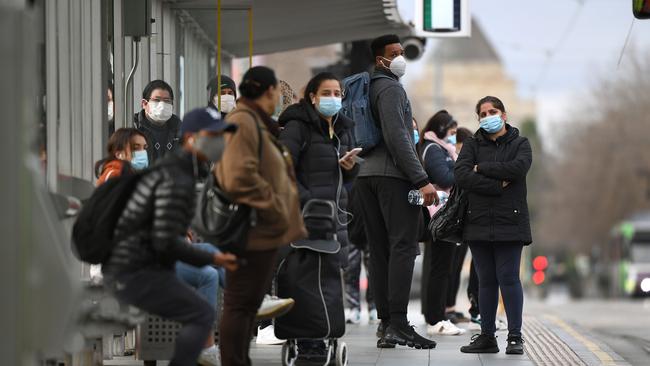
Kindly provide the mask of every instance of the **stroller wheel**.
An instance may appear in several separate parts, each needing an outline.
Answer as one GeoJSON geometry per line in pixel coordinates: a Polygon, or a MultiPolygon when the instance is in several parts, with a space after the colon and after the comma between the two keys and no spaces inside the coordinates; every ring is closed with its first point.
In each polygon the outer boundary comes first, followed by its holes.
{"type": "Polygon", "coordinates": [[[336,352],[336,366],[347,366],[348,364],[348,357],[347,346],[345,342],[339,342],[337,343],[336,352]]]}
{"type": "Polygon", "coordinates": [[[294,366],[297,356],[297,348],[294,340],[289,340],[283,344],[282,349],[282,366],[294,366]]]}

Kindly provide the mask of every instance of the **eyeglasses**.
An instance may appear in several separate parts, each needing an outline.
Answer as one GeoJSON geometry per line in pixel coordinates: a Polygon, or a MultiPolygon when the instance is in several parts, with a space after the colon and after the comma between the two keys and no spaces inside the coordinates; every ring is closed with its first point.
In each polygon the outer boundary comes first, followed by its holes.
{"type": "Polygon", "coordinates": [[[155,103],[164,102],[169,104],[173,104],[173,99],[161,98],[152,98],[147,101],[152,102],[157,102],[155,103]]]}

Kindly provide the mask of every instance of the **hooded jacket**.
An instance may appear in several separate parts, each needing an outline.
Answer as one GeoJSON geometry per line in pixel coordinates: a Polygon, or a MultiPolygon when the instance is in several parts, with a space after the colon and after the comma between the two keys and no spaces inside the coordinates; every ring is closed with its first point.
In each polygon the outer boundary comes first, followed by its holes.
{"type": "Polygon", "coordinates": [[[413,119],[411,106],[406,92],[395,75],[387,71],[376,69],[373,75],[373,80],[370,85],[369,96],[371,111],[382,132],[382,138],[380,142],[363,156],[365,161],[358,176],[364,177],[377,176],[397,178],[411,182],[415,188],[422,188],[429,183],[428,176],[419,159],[413,135],[413,119]]]}
{"type": "MultiPolygon", "coordinates": [[[[334,135],[330,137],[328,124],[304,98],[300,103],[289,106],[279,119],[280,126],[284,127],[280,136],[280,140],[290,151],[295,167],[301,206],[311,199],[324,199],[336,202],[341,210],[346,210],[348,203],[348,194],[344,184],[351,182],[358,173],[360,164],[355,164],[354,168],[349,171],[339,167],[339,159],[347,152],[355,147],[352,133],[354,125],[352,120],[340,113],[333,117],[333,125],[334,135]]],[[[347,245],[347,225],[341,225],[349,220],[343,212],[339,211],[338,236],[340,241],[343,246],[347,245]]]]}
{"type": "Polygon", "coordinates": [[[517,242],[527,245],[531,243],[532,239],[527,199],[526,175],[532,163],[532,150],[527,138],[520,136],[518,129],[506,124],[507,133],[493,142],[481,128],[472,138],[465,141],[454,170],[457,185],[467,192],[468,202],[464,231],[464,240],[471,243],[479,241],[492,242],[517,242]],[[504,181],[510,183],[503,188],[504,181]]]}

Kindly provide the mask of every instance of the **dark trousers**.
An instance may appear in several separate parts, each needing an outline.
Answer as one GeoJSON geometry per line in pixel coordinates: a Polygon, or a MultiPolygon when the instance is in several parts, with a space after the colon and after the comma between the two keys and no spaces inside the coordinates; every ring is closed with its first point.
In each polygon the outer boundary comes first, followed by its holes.
{"type": "Polygon", "coordinates": [[[422,311],[428,324],[434,325],[439,322],[446,319],[445,312],[449,286],[454,265],[454,258],[457,244],[441,241],[430,242],[426,243],[424,250],[422,281],[423,292],[422,301],[422,311]]]}
{"type": "Polygon", "coordinates": [[[174,353],[170,362],[169,366],[194,366],[213,327],[215,312],[214,308],[195,290],[181,281],[172,270],[156,269],[144,269],[134,273],[116,276],[115,280],[111,280],[110,286],[114,289],[116,296],[120,301],[137,307],[151,314],[181,323],[182,327],[176,338],[174,353]]]}
{"type": "Polygon", "coordinates": [[[471,316],[475,318],[480,315],[479,296],[479,282],[473,258],[470,264],[470,273],[468,285],[467,290],[467,295],[470,303],[470,307],[469,312],[471,316]]]}
{"type": "Polygon", "coordinates": [[[483,334],[493,335],[496,331],[495,324],[500,289],[503,297],[508,323],[509,335],[521,335],[523,304],[523,292],[519,275],[521,256],[523,245],[510,243],[488,242],[475,242],[469,244],[479,280],[479,298],[481,321],[481,329],[483,334]]]}
{"type": "Polygon", "coordinates": [[[224,306],[219,335],[221,358],[222,365],[227,366],[252,365],[249,355],[250,343],[255,325],[255,317],[258,309],[270,285],[277,255],[277,249],[265,251],[249,251],[242,253],[239,257],[246,260],[246,265],[242,266],[236,271],[227,273],[224,300],[224,306]]]}
{"type": "Polygon", "coordinates": [[[362,214],[371,257],[372,280],[373,290],[379,318],[383,320],[389,320],[395,324],[407,324],[406,318],[413,273],[414,262],[419,250],[417,242],[421,207],[408,204],[408,193],[413,187],[409,182],[395,178],[383,177],[361,177],[355,183],[355,192],[358,196],[359,208],[362,214]]]}
{"type": "Polygon", "coordinates": [[[456,250],[454,256],[452,273],[451,273],[446,303],[446,307],[449,308],[455,307],[457,295],[459,290],[461,279],[461,274],[465,258],[468,248],[468,244],[462,244],[456,247],[456,250]]]}
{"type": "Polygon", "coordinates": [[[370,271],[370,256],[368,250],[362,250],[358,245],[349,245],[348,262],[348,266],[345,271],[345,293],[347,305],[348,308],[355,308],[361,310],[360,276],[362,263],[365,267],[368,280],[368,288],[366,292],[366,300],[369,310],[375,309],[374,299],[371,288],[372,284],[372,277],[370,271]]]}

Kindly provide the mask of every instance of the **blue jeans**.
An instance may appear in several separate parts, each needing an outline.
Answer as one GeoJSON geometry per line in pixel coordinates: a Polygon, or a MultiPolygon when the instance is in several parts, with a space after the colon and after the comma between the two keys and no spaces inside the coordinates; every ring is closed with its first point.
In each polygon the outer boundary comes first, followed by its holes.
{"type": "MultiPolygon", "coordinates": [[[[216,268],[209,265],[202,267],[195,267],[185,263],[178,261],[175,267],[177,277],[197,290],[208,302],[212,307],[216,309],[217,303],[217,296],[220,289],[224,287],[225,279],[225,270],[222,268],[216,268]]],[[[219,249],[208,243],[199,243],[197,244],[192,244],[203,250],[213,253],[218,253],[219,249]]]]}

